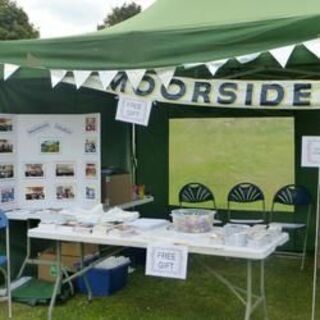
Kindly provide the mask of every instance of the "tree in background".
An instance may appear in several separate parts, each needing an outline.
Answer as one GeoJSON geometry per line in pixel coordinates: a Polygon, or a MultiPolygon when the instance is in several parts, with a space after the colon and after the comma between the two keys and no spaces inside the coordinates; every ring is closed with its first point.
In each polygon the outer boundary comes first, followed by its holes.
{"type": "Polygon", "coordinates": [[[31,24],[27,15],[22,8],[18,7],[14,1],[10,0],[0,0],[0,40],[28,39],[29,38],[39,38],[39,31],[31,24]]]}
{"type": "Polygon", "coordinates": [[[98,30],[106,28],[117,24],[132,17],[137,14],[141,12],[141,6],[137,4],[133,2],[129,4],[124,4],[120,7],[115,7],[110,14],[109,13],[105,19],[104,18],[103,24],[98,26],[98,30]]]}

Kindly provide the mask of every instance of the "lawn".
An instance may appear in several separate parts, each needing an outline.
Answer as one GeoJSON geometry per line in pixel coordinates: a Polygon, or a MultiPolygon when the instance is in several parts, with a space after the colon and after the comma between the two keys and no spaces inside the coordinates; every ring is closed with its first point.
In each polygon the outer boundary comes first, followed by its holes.
{"type": "Polygon", "coordinates": [[[266,196],[267,208],[270,208],[272,196],[279,187],[294,182],[294,136],[293,119],[289,118],[251,118],[226,118],[216,119],[184,119],[170,120],[170,204],[178,204],[178,192],[183,185],[188,182],[202,182],[212,189],[215,195],[218,207],[225,208],[227,194],[233,185],[240,182],[252,182],[261,187],[266,196]]]}
{"type": "MultiPolygon", "coordinates": [[[[204,271],[202,264],[205,263],[237,283],[244,285],[244,276],[245,266],[244,261],[212,257],[192,256],[190,261],[187,281],[149,277],[145,276],[143,267],[138,267],[134,273],[130,274],[127,287],[116,294],[109,297],[96,299],[89,304],[84,296],[77,295],[64,304],[57,306],[54,313],[54,319],[59,320],[205,320],[241,320],[243,316],[243,306],[225,287],[212,276],[204,271]]],[[[301,272],[299,268],[299,260],[279,258],[273,256],[266,262],[267,296],[270,316],[270,320],[310,320],[311,306],[312,260],[308,259],[305,271],[301,272]]],[[[20,304],[14,304],[14,320],[42,320],[47,318],[47,306],[33,307],[20,304]]],[[[5,303],[0,303],[0,319],[6,319],[6,310],[5,303]]],[[[262,311],[260,307],[254,314],[251,320],[263,320],[262,311]]],[[[253,283],[258,284],[257,277],[253,283]]]]}

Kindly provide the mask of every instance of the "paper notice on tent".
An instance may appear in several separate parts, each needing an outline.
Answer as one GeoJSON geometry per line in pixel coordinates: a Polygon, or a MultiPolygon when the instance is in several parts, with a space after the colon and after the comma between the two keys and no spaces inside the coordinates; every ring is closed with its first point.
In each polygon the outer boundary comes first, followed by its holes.
{"type": "Polygon", "coordinates": [[[146,126],[148,126],[152,105],[152,101],[128,96],[120,95],[119,100],[116,117],[116,120],[146,126]]]}
{"type": "Polygon", "coordinates": [[[304,136],[302,139],[302,167],[316,167],[320,168],[320,136],[304,136]]]}
{"type": "Polygon", "coordinates": [[[177,245],[173,245],[165,243],[155,243],[149,245],[147,249],[146,275],[162,277],[171,278],[182,279],[186,279],[187,271],[188,249],[186,246],[177,245]]]}

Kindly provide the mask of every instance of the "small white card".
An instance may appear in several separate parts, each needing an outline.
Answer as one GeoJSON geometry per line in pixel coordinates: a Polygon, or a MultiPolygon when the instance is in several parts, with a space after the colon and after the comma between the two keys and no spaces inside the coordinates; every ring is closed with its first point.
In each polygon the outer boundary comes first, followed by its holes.
{"type": "Polygon", "coordinates": [[[163,277],[167,278],[186,279],[187,273],[188,250],[187,246],[173,245],[162,243],[149,244],[147,250],[146,275],[163,277]]]}
{"type": "Polygon", "coordinates": [[[117,109],[116,120],[146,126],[148,126],[152,105],[152,101],[128,96],[120,95],[117,109]]]}
{"type": "Polygon", "coordinates": [[[316,167],[320,168],[320,136],[306,136],[302,138],[302,167],[316,167]]]}

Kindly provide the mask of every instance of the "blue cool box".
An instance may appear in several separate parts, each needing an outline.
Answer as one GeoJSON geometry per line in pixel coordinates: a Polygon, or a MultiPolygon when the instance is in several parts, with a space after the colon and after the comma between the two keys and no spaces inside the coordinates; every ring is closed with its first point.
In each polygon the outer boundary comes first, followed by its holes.
{"type": "MultiPolygon", "coordinates": [[[[103,269],[93,268],[87,272],[87,276],[92,292],[93,296],[107,296],[112,294],[116,292],[122,288],[127,284],[128,274],[128,270],[129,262],[119,266],[112,269],[103,269]]],[[[87,290],[82,276],[76,279],[76,288],[79,293],[87,294],[87,290]]]]}

